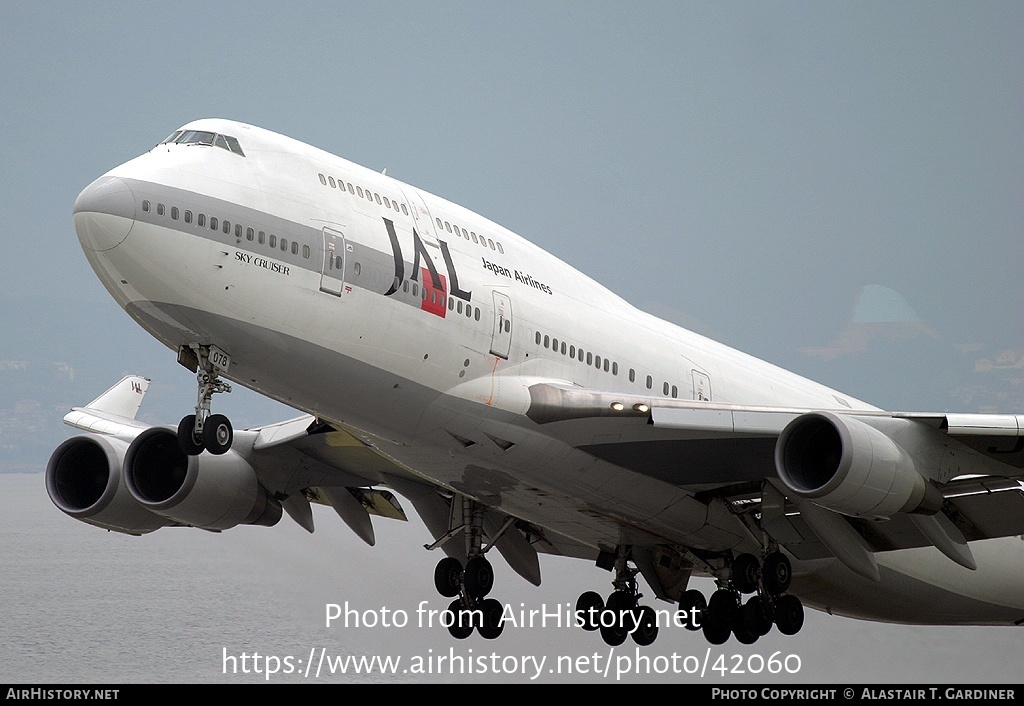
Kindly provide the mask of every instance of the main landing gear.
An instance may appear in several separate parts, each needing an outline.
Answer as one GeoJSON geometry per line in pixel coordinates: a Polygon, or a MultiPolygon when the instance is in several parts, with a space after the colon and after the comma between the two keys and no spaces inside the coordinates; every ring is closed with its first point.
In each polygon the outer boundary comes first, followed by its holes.
{"type": "Polygon", "coordinates": [[[443,537],[428,548],[435,548],[459,534],[464,534],[467,544],[467,562],[465,566],[456,557],[446,557],[437,564],[434,574],[435,587],[442,596],[454,599],[442,616],[442,623],[456,640],[468,638],[475,628],[484,639],[496,639],[503,631],[504,605],[496,599],[487,597],[493,587],[494,579],[493,568],[484,555],[497,538],[492,539],[490,546],[484,550],[482,523],[484,506],[461,497],[463,520],[462,524],[452,529],[443,537]]]}
{"type": "Polygon", "coordinates": [[[709,643],[717,645],[724,644],[732,634],[743,644],[752,644],[770,631],[774,624],[783,635],[794,635],[802,628],[804,616],[803,607],[798,597],[785,594],[789,587],[792,576],[791,564],[785,555],[777,551],[767,555],[762,563],[753,554],[740,554],[732,560],[729,580],[719,580],[719,587],[704,604],[704,596],[699,591],[687,590],[680,599],[680,610],[700,617],[700,627],[709,643]],[[743,604],[742,594],[755,593],[743,604]]]}
{"type": "Polygon", "coordinates": [[[186,455],[199,455],[204,449],[215,455],[225,454],[230,448],[233,440],[233,429],[227,417],[220,414],[211,414],[211,402],[213,394],[231,391],[231,386],[219,377],[220,372],[226,371],[230,358],[215,346],[182,347],[179,351],[179,362],[196,372],[198,388],[197,402],[194,414],[183,417],[177,428],[177,438],[179,446],[186,455]]]}
{"type": "Polygon", "coordinates": [[[486,597],[493,585],[493,571],[488,560],[482,554],[469,559],[464,569],[459,560],[453,557],[442,559],[435,568],[435,587],[442,596],[454,598],[442,618],[442,622],[456,639],[468,638],[475,628],[484,639],[496,639],[503,631],[503,621],[504,605],[496,599],[486,597]]]}
{"type": "MultiPolygon", "coordinates": [[[[803,606],[796,596],[786,594],[792,578],[792,569],[789,559],[782,552],[774,551],[765,556],[762,563],[754,554],[741,554],[735,557],[718,582],[718,588],[708,600],[700,591],[692,589],[683,592],[679,599],[677,616],[673,622],[691,631],[702,631],[707,642],[717,645],[724,644],[732,635],[743,644],[752,644],[768,633],[774,625],[784,635],[794,635],[802,628],[804,616],[803,606]],[[743,594],[754,594],[744,603],[743,594]]],[[[640,597],[635,577],[638,570],[627,566],[628,547],[619,547],[616,554],[614,591],[605,602],[597,592],[587,591],[577,599],[576,614],[584,630],[598,631],[609,646],[620,646],[629,636],[640,646],[651,644],[658,636],[657,614],[651,607],[637,605],[640,597]]]]}
{"type": "Polygon", "coordinates": [[[576,603],[576,617],[586,631],[599,631],[603,640],[610,646],[619,646],[630,636],[640,647],[654,643],[659,631],[656,613],[651,607],[639,605],[640,594],[635,577],[639,570],[628,566],[629,552],[627,547],[618,547],[614,567],[616,574],[613,584],[614,590],[605,602],[597,592],[587,591],[580,595],[576,603]]]}

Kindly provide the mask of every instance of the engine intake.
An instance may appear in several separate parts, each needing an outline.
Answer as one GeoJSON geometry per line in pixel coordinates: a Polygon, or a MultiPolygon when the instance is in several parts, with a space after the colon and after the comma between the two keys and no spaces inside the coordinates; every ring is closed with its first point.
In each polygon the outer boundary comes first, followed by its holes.
{"type": "Polygon", "coordinates": [[[71,438],[64,442],[50,455],[45,474],[45,481],[48,495],[56,507],[73,518],[107,529],[135,535],[144,534],[171,524],[167,519],[151,512],[140,504],[130,493],[122,479],[122,462],[129,444],[119,439],[92,434],[86,434],[71,438]]]}
{"type": "Polygon", "coordinates": [[[205,453],[199,456],[187,456],[179,449],[175,432],[164,427],[152,427],[141,433],[129,446],[124,457],[124,477],[130,494],[146,509],[180,523],[211,530],[223,530],[242,524],[274,526],[282,517],[282,507],[259,483],[253,468],[235,451],[216,456],[205,453]]]}
{"type": "Polygon", "coordinates": [[[906,451],[884,432],[855,418],[826,412],[814,412],[800,416],[788,424],[778,439],[775,451],[775,462],[778,475],[788,490],[821,506],[847,515],[877,519],[890,517],[899,512],[935,513],[941,508],[943,497],[916,469],[914,460],[906,451]]]}

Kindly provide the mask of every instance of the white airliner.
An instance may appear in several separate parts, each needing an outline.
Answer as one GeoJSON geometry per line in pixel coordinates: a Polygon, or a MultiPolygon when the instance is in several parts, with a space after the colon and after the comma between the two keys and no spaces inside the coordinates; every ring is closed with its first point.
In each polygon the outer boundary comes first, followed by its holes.
{"type": "Polygon", "coordinates": [[[447,613],[454,637],[500,635],[503,604],[492,597],[491,548],[531,584],[541,580],[538,552],[586,559],[608,570],[613,593],[586,592],[576,601],[581,628],[599,631],[606,642],[650,644],[658,634],[650,601],[640,604],[639,573],[655,598],[673,602],[716,645],[734,637],[748,645],[773,628],[794,635],[803,623],[803,606],[870,620],[930,624],[1017,624],[1024,620],[1024,525],[1024,415],[889,413],[639,311],[600,285],[514,233],[458,205],[284,136],[234,121],[208,118],[188,124],[144,154],[106,173],[81,192],[74,207],[75,228],[90,263],[117,302],[198,377],[197,406],[177,427],[146,426],[134,419],[148,380],[130,376],[64,421],[86,432],[59,445],[46,468],[47,491],[59,509],[94,526],[140,535],[168,525],[223,530],[241,523],[274,525],[284,512],[312,532],[311,502],[327,504],[367,543],[375,541],[371,515],[405,519],[394,490],[415,507],[444,555],[433,576],[438,592],[453,599],[447,613]],[[226,379],[303,410],[309,416],[242,432],[210,408],[214,394],[231,390],[226,379]],[[691,576],[712,576],[718,587],[709,599],[687,585],[691,576]]]}

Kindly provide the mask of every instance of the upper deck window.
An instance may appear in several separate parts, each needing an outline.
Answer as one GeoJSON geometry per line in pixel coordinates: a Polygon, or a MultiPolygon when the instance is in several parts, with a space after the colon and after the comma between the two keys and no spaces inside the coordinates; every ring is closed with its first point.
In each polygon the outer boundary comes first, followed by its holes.
{"type": "Polygon", "coordinates": [[[237,139],[230,136],[207,131],[187,130],[180,130],[173,133],[160,144],[172,143],[189,145],[194,144],[209,146],[216,146],[244,157],[245,156],[237,139]]]}

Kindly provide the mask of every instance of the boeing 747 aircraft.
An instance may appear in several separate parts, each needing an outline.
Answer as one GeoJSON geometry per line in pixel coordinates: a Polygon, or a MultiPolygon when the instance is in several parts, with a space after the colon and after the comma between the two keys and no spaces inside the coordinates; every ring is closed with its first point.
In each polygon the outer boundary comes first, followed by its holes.
{"type": "Polygon", "coordinates": [[[328,504],[363,541],[374,543],[372,516],[405,520],[402,501],[414,506],[443,555],[433,575],[454,637],[500,635],[504,604],[492,597],[494,550],[529,583],[542,581],[538,553],[578,557],[608,570],[612,592],[587,591],[576,602],[579,627],[599,632],[607,644],[650,644],[659,634],[652,598],[676,603],[686,625],[717,645],[733,637],[748,645],[774,628],[791,635],[801,630],[804,606],[869,620],[930,624],[1017,624],[1024,621],[1024,527],[1024,416],[887,412],[646,314],[534,244],[465,208],[282,135],[234,121],[207,118],[184,126],[148,152],[106,173],[83,190],[74,206],[74,224],[87,258],[109,292],[136,322],[169,348],[197,378],[197,406],[175,426],[147,426],[134,419],[149,381],[128,377],[64,420],[84,432],[57,447],[48,463],[45,482],[52,501],[72,518],[136,536],[172,525],[223,531],[242,523],[273,526],[284,514],[312,533],[311,503],[328,504]],[[213,400],[240,384],[306,412],[299,419],[236,431],[213,400]],[[691,576],[714,576],[718,587],[708,598],[689,585],[691,576]],[[642,599],[640,576],[652,594],[642,599]]]}

